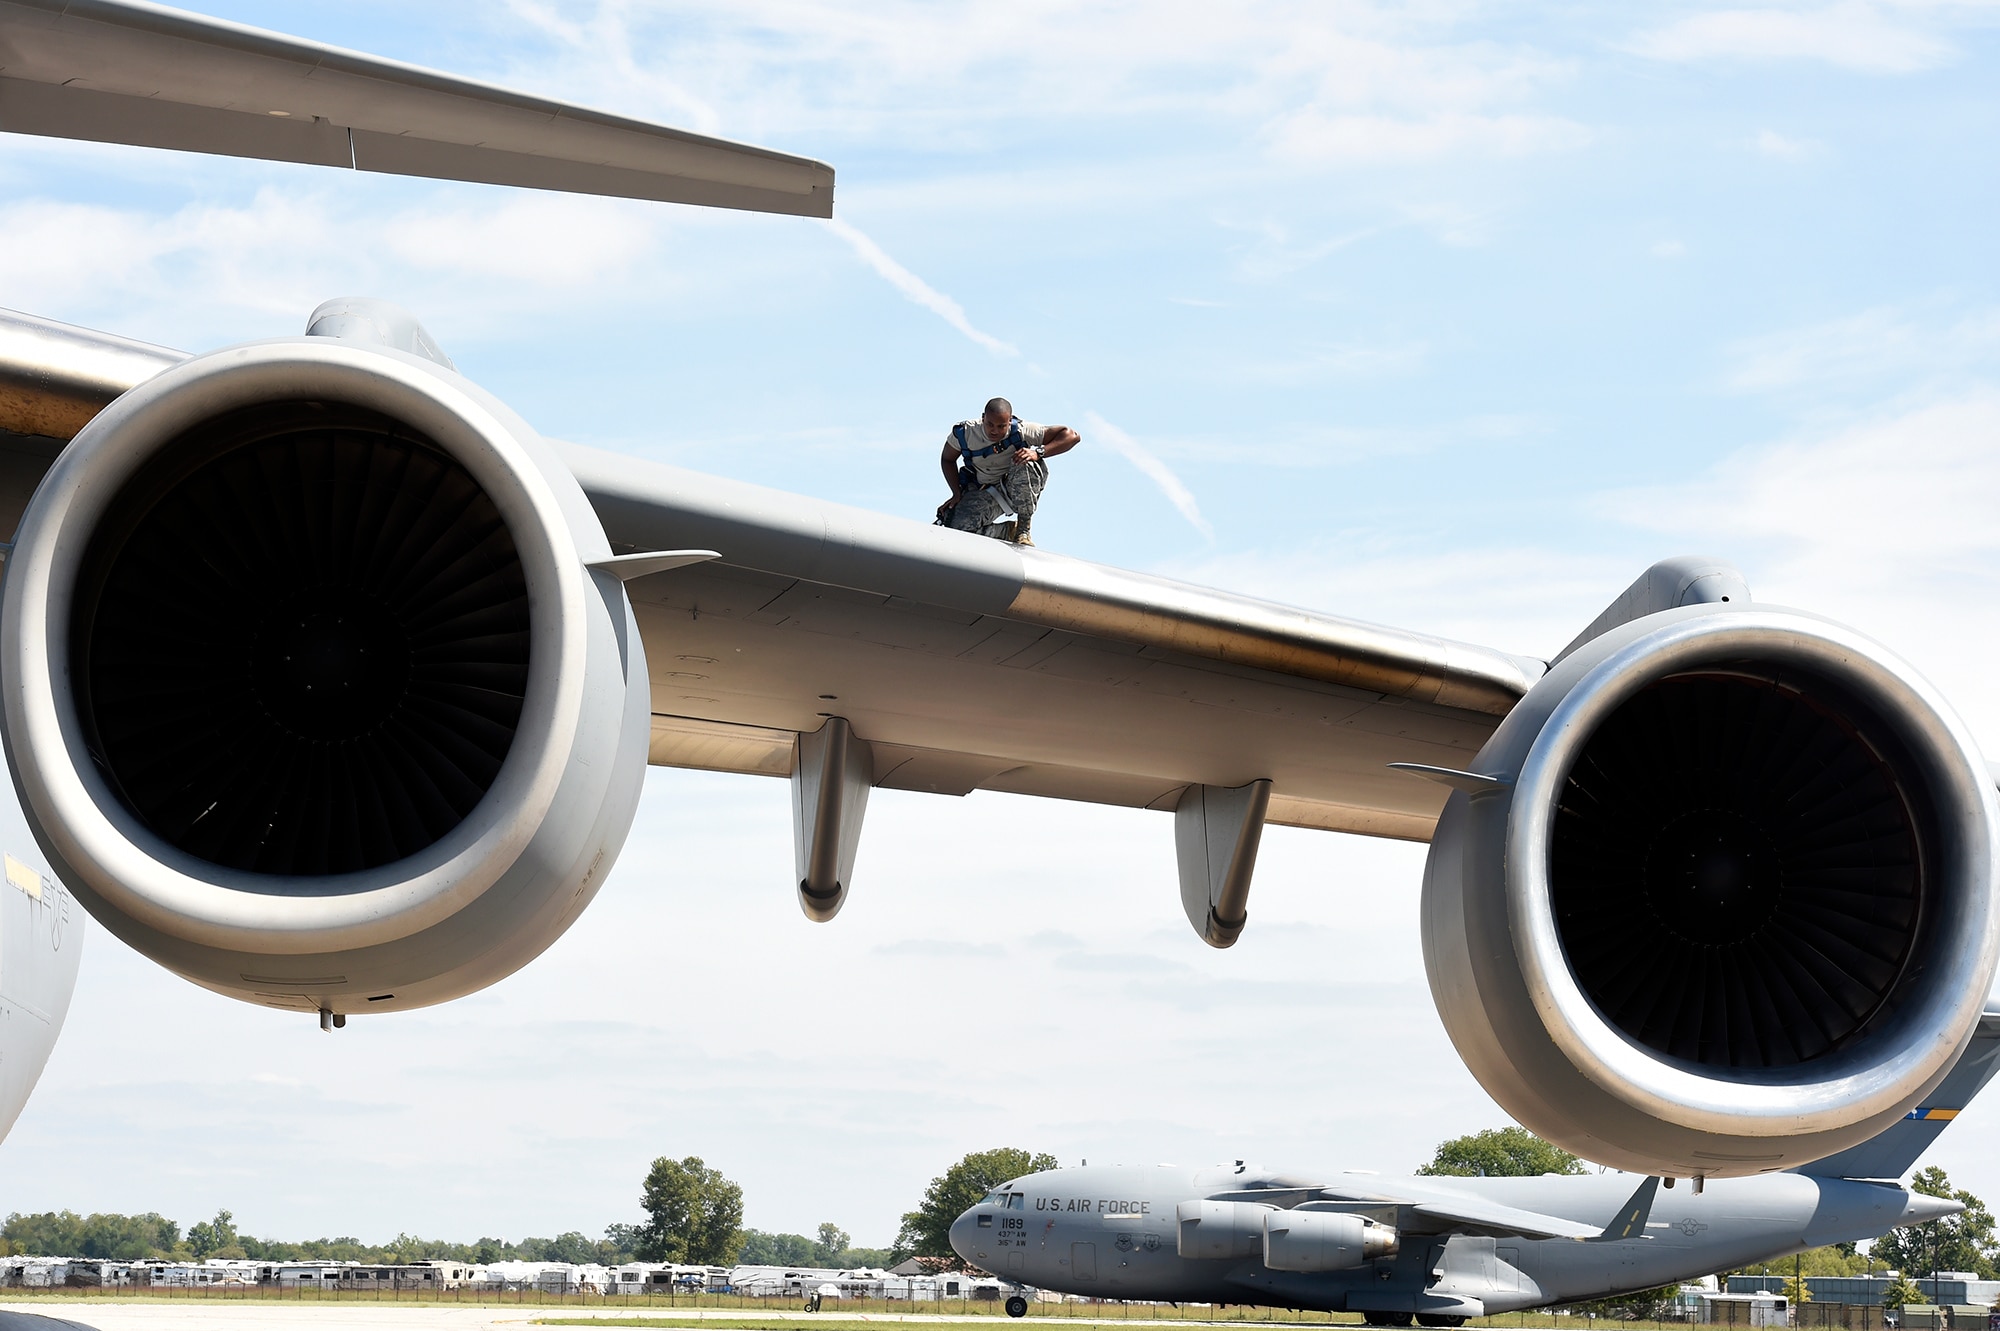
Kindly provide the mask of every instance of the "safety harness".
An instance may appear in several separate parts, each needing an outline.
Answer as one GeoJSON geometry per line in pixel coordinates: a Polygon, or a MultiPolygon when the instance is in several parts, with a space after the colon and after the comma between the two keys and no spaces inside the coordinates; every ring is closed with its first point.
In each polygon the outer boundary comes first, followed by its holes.
{"type": "Polygon", "coordinates": [[[971,448],[968,441],[967,424],[961,423],[953,427],[952,434],[962,458],[969,469],[973,460],[987,457],[1003,450],[1010,451],[1022,447],[1020,423],[1017,417],[1010,420],[1008,435],[1001,441],[978,449],[971,448]]]}

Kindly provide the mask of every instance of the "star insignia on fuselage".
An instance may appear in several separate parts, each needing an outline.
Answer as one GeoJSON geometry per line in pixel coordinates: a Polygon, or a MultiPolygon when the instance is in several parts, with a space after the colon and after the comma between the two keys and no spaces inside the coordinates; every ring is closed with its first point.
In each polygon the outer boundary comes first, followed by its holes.
{"type": "Polygon", "coordinates": [[[1678,1223],[1674,1226],[1687,1237],[1692,1239],[1709,1227],[1706,1223],[1689,1216],[1678,1223]]]}

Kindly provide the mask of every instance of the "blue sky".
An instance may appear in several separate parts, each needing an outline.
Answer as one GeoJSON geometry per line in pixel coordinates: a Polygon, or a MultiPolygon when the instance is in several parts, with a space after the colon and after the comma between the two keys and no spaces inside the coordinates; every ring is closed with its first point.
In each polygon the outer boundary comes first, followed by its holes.
{"type": "MultiPolygon", "coordinates": [[[[1059,462],[1035,535],[1048,548],[1531,653],[1553,653],[1653,558],[1699,551],[1739,562],[1758,596],[1855,623],[1919,665],[2000,753],[2000,707],[1987,668],[2000,644],[2000,280],[1995,4],[1708,5],[814,3],[316,5],[244,1],[205,12],[829,160],[839,170],[837,225],[0,137],[0,303],[193,350],[297,330],[320,299],[369,293],[410,305],[462,366],[550,434],[920,518],[943,497],[934,459],[945,428],[1001,392],[1028,418],[1078,425],[1086,443],[1059,462]]],[[[1164,817],[995,797],[876,796],[853,899],[834,925],[808,926],[789,896],[786,789],[778,782],[653,771],[632,843],[593,911],[544,958],[490,992],[446,1008],[354,1024],[337,1038],[183,985],[95,930],[69,1029],[36,1099],[0,1152],[0,1209],[160,1209],[188,1221],[227,1205],[255,1232],[520,1236],[631,1219],[646,1160],[696,1152],[747,1184],[750,1224],[803,1231],[826,1218],[884,1244],[929,1177],[965,1150],[1011,1142],[1075,1158],[1406,1169],[1444,1136],[1501,1121],[1455,1058],[1429,1005],[1414,928],[1422,848],[1273,830],[1242,944],[1214,954],[1180,920],[1164,817]],[[965,850],[966,825],[1006,831],[1014,863],[965,850]]],[[[2000,1106],[1981,1104],[1947,1134],[1935,1159],[1988,1196],[2000,1191],[2000,1106]]]]}

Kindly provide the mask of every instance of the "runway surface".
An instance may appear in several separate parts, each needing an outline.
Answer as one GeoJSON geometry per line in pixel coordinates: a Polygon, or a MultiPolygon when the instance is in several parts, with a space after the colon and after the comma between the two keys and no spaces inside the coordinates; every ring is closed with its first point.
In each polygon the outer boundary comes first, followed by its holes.
{"type": "MultiPolygon", "coordinates": [[[[0,1310],[73,1320],[101,1331],[333,1331],[519,1331],[546,1317],[608,1319],[673,1316],[677,1321],[793,1319],[805,1325],[818,1321],[948,1324],[972,1328],[1022,1325],[1007,1318],[831,1312],[815,1316],[793,1308],[782,1311],[631,1309],[546,1306],[379,1305],[340,1303],[295,1305],[194,1300],[130,1302],[38,1299],[0,1302],[0,1310]]],[[[1081,1328],[1087,1321],[1079,1318],[1048,1318],[1049,1323],[1081,1328]]],[[[1153,1323],[1131,1318],[1130,1325],[1188,1326],[1185,1322],[1153,1323]]],[[[1030,1316],[1025,1323],[1045,1320],[1030,1316]]]]}
{"type": "MultiPolygon", "coordinates": [[[[1034,1317],[1018,1320],[995,1316],[828,1312],[816,1315],[792,1308],[781,1311],[629,1309],[612,1307],[412,1305],[237,1303],[201,1300],[129,1302],[38,1299],[0,1302],[0,1310],[72,1320],[99,1331],[328,1331],[521,1331],[543,1318],[629,1319],[638,1317],[734,1321],[779,1319],[808,1326],[817,1322],[947,1325],[969,1331],[1039,1324],[1078,1331],[1109,1320],[1133,1327],[1162,1327],[1175,1331],[1216,1324],[1131,1318],[1034,1317]]],[[[1257,1331],[1267,1323],[1225,1323],[1230,1331],[1257,1331]]]]}

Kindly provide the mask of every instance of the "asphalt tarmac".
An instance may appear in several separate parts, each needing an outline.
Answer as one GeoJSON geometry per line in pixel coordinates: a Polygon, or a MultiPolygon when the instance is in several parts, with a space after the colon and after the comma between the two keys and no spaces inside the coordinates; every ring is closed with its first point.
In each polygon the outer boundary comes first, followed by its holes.
{"type": "MultiPolygon", "coordinates": [[[[363,1303],[291,1304],[195,1300],[175,1301],[39,1300],[0,1302],[0,1331],[70,1331],[62,1320],[93,1331],[304,1331],[520,1331],[544,1318],[624,1319],[667,1316],[668,1309],[545,1306],[373,1305],[363,1303]],[[32,1317],[7,1319],[8,1313],[38,1315],[51,1321],[38,1322],[32,1317]]],[[[800,1311],[794,1301],[781,1310],[677,1310],[670,1315],[696,1323],[708,1316],[728,1321],[778,1319],[800,1322],[802,1331],[818,1320],[859,1320],[891,1324],[910,1322],[994,1331],[1021,1323],[999,1316],[967,1318],[930,1315],[844,1314],[835,1309],[817,1316],[800,1311]]],[[[1072,1319],[1052,1319],[1058,1324],[1077,1325],[1072,1319]]],[[[1179,1329],[1186,1323],[1158,1323],[1179,1329]]]]}
{"type": "MultiPolygon", "coordinates": [[[[520,1331],[544,1318],[611,1320],[668,1316],[694,1324],[710,1318],[727,1321],[776,1319],[800,1323],[800,1331],[822,1321],[924,1324],[934,1331],[948,1326],[963,1331],[996,1331],[1038,1323],[1082,1331],[1090,1322],[1081,1318],[1031,1316],[1020,1322],[996,1315],[967,1317],[926,1314],[845,1313],[835,1308],[814,1316],[789,1303],[783,1310],[669,1310],[620,1307],[376,1305],[362,1303],[290,1304],[198,1300],[194,1301],[39,1300],[0,1302],[0,1331],[70,1331],[71,1325],[94,1331],[520,1331]],[[31,1314],[9,1319],[6,1314],[31,1314]]],[[[1184,1331],[1201,1323],[1117,1318],[1126,1325],[1184,1331]]],[[[1230,1331],[1265,1331],[1261,1325],[1230,1323],[1230,1331]]]]}

